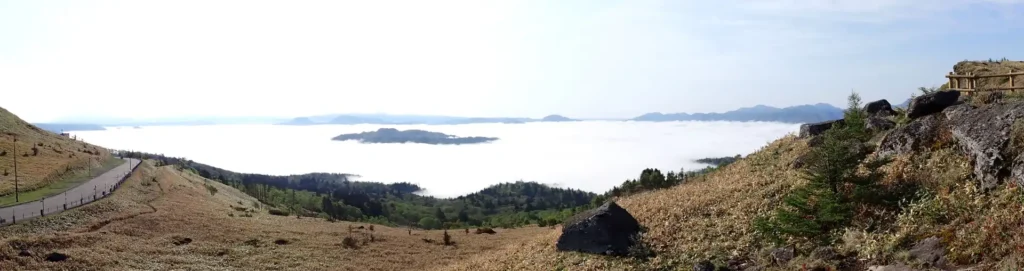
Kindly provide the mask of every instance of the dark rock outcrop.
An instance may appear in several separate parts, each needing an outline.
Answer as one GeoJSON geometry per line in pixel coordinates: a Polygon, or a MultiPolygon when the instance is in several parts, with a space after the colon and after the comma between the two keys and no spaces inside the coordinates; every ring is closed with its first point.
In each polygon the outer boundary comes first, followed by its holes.
{"type": "Polygon", "coordinates": [[[863,109],[869,116],[880,117],[885,117],[895,115],[896,113],[892,108],[891,104],[885,99],[880,100],[876,101],[865,104],[863,109]]]}
{"type": "Polygon", "coordinates": [[[843,124],[845,121],[842,119],[836,119],[838,120],[833,120],[815,123],[809,123],[801,125],[799,135],[799,137],[804,138],[820,135],[835,125],[839,124],[843,124]]]}
{"type": "Polygon", "coordinates": [[[709,261],[705,260],[695,264],[693,268],[694,271],[715,271],[715,265],[709,261]]]}
{"type": "Polygon", "coordinates": [[[914,119],[939,112],[946,108],[955,104],[960,96],[960,93],[956,91],[940,91],[931,93],[916,97],[910,103],[907,110],[907,116],[912,119],[914,119]]]}
{"type": "Polygon", "coordinates": [[[918,242],[909,252],[911,256],[923,263],[928,267],[942,268],[945,264],[945,249],[940,240],[936,237],[930,237],[918,242]]]}
{"type": "Polygon", "coordinates": [[[562,233],[557,242],[556,246],[559,251],[576,251],[588,253],[621,256],[627,255],[629,249],[634,243],[634,238],[640,231],[640,225],[630,213],[613,202],[608,202],[601,206],[582,213],[566,221],[562,233]]]}
{"type": "Polygon", "coordinates": [[[924,149],[926,147],[930,147],[935,142],[941,123],[938,119],[942,116],[936,115],[932,115],[912,121],[901,127],[896,128],[889,133],[881,142],[876,153],[880,157],[888,157],[894,155],[905,154],[924,149]]]}
{"type": "Polygon", "coordinates": [[[878,132],[888,130],[894,128],[896,125],[896,123],[888,119],[875,116],[873,116],[866,119],[865,126],[866,129],[873,132],[878,132]]]}
{"type": "Polygon", "coordinates": [[[51,262],[59,262],[67,260],[69,258],[68,255],[61,253],[57,252],[53,252],[51,253],[50,253],[45,256],[45,260],[51,262]]]}
{"type": "Polygon", "coordinates": [[[1024,121],[1024,102],[1005,102],[976,107],[966,104],[957,105],[947,108],[940,114],[934,114],[916,119],[904,126],[893,129],[881,142],[876,153],[879,157],[910,153],[927,149],[949,143],[955,143],[960,151],[971,159],[973,179],[977,181],[982,189],[987,190],[995,187],[1000,184],[1001,180],[1008,177],[1019,184],[1024,185],[1024,157],[1021,157],[1021,146],[1010,146],[1010,140],[1013,135],[1013,125],[1018,121],[1024,121]]]}

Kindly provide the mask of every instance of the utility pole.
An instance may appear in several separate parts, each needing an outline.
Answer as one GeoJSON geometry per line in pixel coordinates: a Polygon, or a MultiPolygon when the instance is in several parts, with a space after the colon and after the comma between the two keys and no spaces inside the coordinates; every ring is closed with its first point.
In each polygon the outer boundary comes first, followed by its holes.
{"type": "Polygon", "coordinates": [[[14,151],[13,155],[14,159],[14,172],[15,188],[16,202],[20,202],[20,200],[18,188],[18,174],[17,159],[18,155],[17,150],[17,135],[12,135],[14,139],[13,151],[14,151]]]}

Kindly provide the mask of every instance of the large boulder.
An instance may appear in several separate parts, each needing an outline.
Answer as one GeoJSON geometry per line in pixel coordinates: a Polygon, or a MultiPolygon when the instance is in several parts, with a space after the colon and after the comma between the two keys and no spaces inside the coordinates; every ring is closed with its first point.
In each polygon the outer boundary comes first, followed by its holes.
{"type": "Polygon", "coordinates": [[[640,225],[630,213],[613,202],[609,201],[600,207],[584,212],[565,221],[562,233],[557,242],[556,247],[559,251],[575,251],[596,254],[623,256],[628,255],[628,250],[634,243],[634,238],[640,231],[640,225]]]}
{"type": "Polygon", "coordinates": [[[895,115],[896,113],[892,108],[891,104],[885,99],[881,99],[876,101],[865,104],[863,110],[870,116],[881,117],[885,117],[895,115]]]}
{"type": "Polygon", "coordinates": [[[960,93],[956,91],[939,91],[919,96],[911,100],[907,110],[907,116],[912,119],[918,118],[939,112],[946,108],[955,104],[958,100],[960,96],[960,93]]]}
{"type": "Polygon", "coordinates": [[[960,148],[972,161],[974,179],[980,182],[982,189],[990,189],[995,187],[1003,177],[1024,171],[1022,164],[1012,162],[1017,159],[1007,147],[1011,136],[1011,128],[1015,122],[1024,118],[1024,103],[1018,102],[1011,103],[1001,103],[983,107],[973,108],[967,105],[960,105],[952,108],[944,114],[949,120],[951,136],[958,144],[960,148]]]}
{"type": "Polygon", "coordinates": [[[894,129],[888,133],[880,143],[876,154],[880,157],[889,157],[895,155],[911,153],[915,151],[919,151],[932,146],[936,139],[941,125],[940,116],[936,115],[931,115],[910,122],[906,125],[894,129]]]}
{"type": "Polygon", "coordinates": [[[840,125],[844,123],[844,119],[836,119],[838,120],[833,120],[815,123],[802,124],[800,128],[799,137],[804,138],[820,135],[829,129],[838,124],[840,125]]]}

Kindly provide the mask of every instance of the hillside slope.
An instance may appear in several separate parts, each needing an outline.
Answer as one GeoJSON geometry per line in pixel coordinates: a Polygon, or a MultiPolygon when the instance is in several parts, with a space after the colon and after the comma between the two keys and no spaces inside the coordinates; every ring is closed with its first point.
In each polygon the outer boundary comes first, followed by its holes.
{"type": "Polygon", "coordinates": [[[797,172],[790,170],[790,164],[807,150],[806,142],[789,135],[748,156],[705,177],[672,188],[644,193],[620,199],[618,203],[632,214],[641,224],[649,228],[645,238],[659,255],[647,262],[634,260],[602,257],[572,252],[557,252],[554,245],[560,233],[556,232],[548,233],[526,242],[510,246],[501,251],[445,268],[440,270],[549,270],[553,267],[567,267],[571,270],[647,270],[662,268],[680,268],[715,255],[729,255],[735,253],[743,255],[755,255],[759,252],[749,250],[753,236],[749,221],[758,215],[768,212],[791,187],[802,182],[797,172]]]}
{"type": "MultiPolygon", "coordinates": [[[[903,196],[892,209],[857,206],[851,223],[827,234],[835,241],[813,244],[790,239],[781,247],[761,237],[754,224],[756,218],[765,217],[781,206],[784,196],[809,182],[794,165],[807,161],[806,155],[814,150],[808,140],[789,136],[778,140],[745,158],[711,173],[704,178],[670,188],[619,198],[618,203],[632,214],[647,230],[641,238],[653,255],[649,258],[615,258],[554,250],[559,233],[548,233],[440,270],[689,270],[697,263],[708,260],[716,265],[743,270],[866,270],[870,267],[888,265],[908,267],[894,270],[1022,270],[1024,264],[1024,197],[1024,99],[1016,97],[984,102],[967,99],[940,112],[899,124],[896,128],[876,134],[866,147],[872,159],[890,159],[880,170],[876,185],[885,193],[903,196]],[[783,262],[773,252],[795,247],[794,259],[783,262]]],[[[865,172],[865,163],[857,171],[865,172]]]]}
{"type": "Polygon", "coordinates": [[[552,232],[549,228],[529,227],[511,230],[498,230],[497,234],[479,234],[450,231],[455,246],[441,246],[443,232],[393,228],[376,225],[371,231],[365,223],[331,222],[316,218],[268,215],[266,208],[257,208],[256,200],[233,188],[168,166],[156,167],[150,161],[142,164],[136,173],[112,196],[92,204],[57,215],[42,218],[0,229],[0,237],[6,245],[0,247],[0,270],[163,270],[174,269],[197,270],[421,270],[453,263],[483,252],[491,251],[515,240],[552,232]],[[51,252],[65,253],[70,259],[60,262],[50,262],[44,259],[51,252]],[[354,237],[356,248],[347,248],[342,244],[345,237],[354,237]],[[422,239],[432,239],[430,244],[422,239]]]}
{"type": "Polygon", "coordinates": [[[18,161],[19,190],[26,191],[36,189],[51,183],[60,181],[86,174],[91,169],[101,169],[111,157],[107,149],[58,135],[39,128],[24,121],[5,109],[0,108],[0,195],[6,195],[14,192],[14,159],[18,161]],[[16,148],[14,141],[17,137],[16,148]]]}

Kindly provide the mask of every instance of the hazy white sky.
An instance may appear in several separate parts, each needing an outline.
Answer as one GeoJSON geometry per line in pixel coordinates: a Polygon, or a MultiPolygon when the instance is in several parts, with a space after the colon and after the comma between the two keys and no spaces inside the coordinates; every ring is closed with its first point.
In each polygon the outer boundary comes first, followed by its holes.
{"type": "Polygon", "coordinates": [[[652,111],[671,112],[721,111],[758,104],[781,106],[825,102],[840,105],[851,90],[861,92],[865,99],[887,98],[896,103],[906,98],[917,86],[940,84],[955,61],[1007,57],[1024,61],[1024,0],[741,0],[519,1],[251,1],[0,1],[0,105],[31,121],[46,121],[73,115],[149,117],[209,115],[261,115],[294,116],[327,113],[401,113],[540,117],[553,112],[574,117],[631,117],[652,111]]]}

